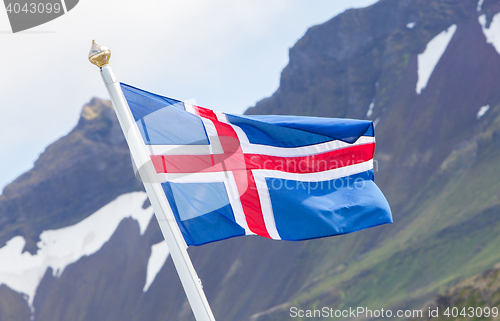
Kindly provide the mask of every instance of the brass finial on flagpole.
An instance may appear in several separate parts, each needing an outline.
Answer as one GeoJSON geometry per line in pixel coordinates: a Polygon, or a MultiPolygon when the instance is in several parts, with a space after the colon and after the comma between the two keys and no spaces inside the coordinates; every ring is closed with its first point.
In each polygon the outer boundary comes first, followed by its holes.
{"type": "Polygon", "coordinates": [[[103,66],[108,64],[110,59],[111,54],[110,49],[98,43],[94,40],[92,42],[92,46],[89,53],[89,57],[88,58],[91,63],[99,67],[99,68],[103,66]]]}

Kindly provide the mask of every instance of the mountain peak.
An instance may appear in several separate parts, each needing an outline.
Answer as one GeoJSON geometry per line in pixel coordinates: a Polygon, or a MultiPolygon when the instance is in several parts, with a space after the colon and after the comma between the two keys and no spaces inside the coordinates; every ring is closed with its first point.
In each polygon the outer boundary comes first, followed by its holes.
{"type": "Polygon", "coordinates": [[[90,102],[83,107],[78,123],[74,130],[75,134],[80,133],[82,138],[89,139],[95,141],[100,141],[110,145],[125,144],[125,140],[118,123],[110,101],[102,100],[98,98],[92,98],[90,102]]]}
{"type": "Polygon", "coordinates": [[[86,119],[84,120],[90,121],[97,118],[103,117],[103,114],[107,109],[112,108],[110,101],[100,100],[102,99],[97,98],[93,97],[90,102],[82,108],[82,113],[81,111],[80,117],[86,119]]]}

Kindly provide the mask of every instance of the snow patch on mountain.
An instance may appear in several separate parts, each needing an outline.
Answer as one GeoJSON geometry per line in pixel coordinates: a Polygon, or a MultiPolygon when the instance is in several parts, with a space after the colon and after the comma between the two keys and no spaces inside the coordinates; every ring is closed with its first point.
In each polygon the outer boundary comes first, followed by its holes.
{"type": "Polygon", "coordinates": [[[482,106],[479,110],[476,117],[478,120],[490,109],[490,105],[484,105],[486,106],[482,106]]]}
{"type": "Polygon", "coordinates": [[[418,80],[416,86],[416,93],[420,94],[422,90],[426,87],[428,81],[441,57],[444,53],[456,30],[456,24],[453,24],[447,29],[443,31],[430,40],[426,46],[424,52],[418,55],[418,80]]]}
{"type": "Polygon", "coordinates": [[[122,195],[80,222],[74,225],[55,230],[44,231],[40,236],[41,241],[37,243],[39,249],[35,255],[26,252],[22,253],[26,240],[21,236],[17,236],[8,241],[4,247],[0,248],[0,284],[4,284],[13,290],[28,296],[27,300],[31,307],[38,286],[48,267],[53,269],[54,276],[59,277],[67,266],[77,261],[84,256],[88,256],[98,251],[111,237],[120,223],[124,218],[131,217],[139,222],[141,236],[144,233],[153,215],[153,208],[142,209],[142,205],[147,197],[145,192],[135,192],[122,195]]]}
{"type": "Polygon", "coordinates": [[[373,99],[369,106],[368,110],[366,114],[366,117],[370,117],[373,113],[373,110],[375,106],[375,103],[373,99]]]}
{"type": "Polygon", "coordinates": [[[477,12],[480,12],[482,8],[482,3],[483,5],[484,0],[479,0],[477,4],[477,12]]]}
{"type": "Polygon", "coordinates": [[[148,262],[146,282],[142,292],[147,292],[150,286],[153,282],[158,274],[165,263],[169,255],[169,250],[165,240],[161,242],[153,245],[151,255],[148,262]]]}
{"type": "Polygon", "coordinates": [[[494,15],[489,27],[490,28],[486,28],[486,15],[484,14],[478,17],[478,20],[482,28],[483,33],[487,39],[487,43],[492,44],[496,51],[500,54],[500,12],[494,15]]]}
{"type": "Polygon", "coordinates": [[[409,29],[413,29],[415,27],[416,23],[417,22],[411,22],[409,23],[405,26],[409,29]]]}

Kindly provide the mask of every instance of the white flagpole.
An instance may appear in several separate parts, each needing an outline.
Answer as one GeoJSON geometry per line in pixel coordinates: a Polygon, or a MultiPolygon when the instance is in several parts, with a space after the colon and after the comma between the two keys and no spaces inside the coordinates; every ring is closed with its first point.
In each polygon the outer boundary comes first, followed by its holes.
{"type": "Polygon", "coordinates": [[[201,285],[201,281],[198,277],[187,252],[185,242],[177,224],[160,183],[156,182],[156,173],[143,142],[142,138],[120,86],[109,65],[110,50],[94,41],[89,56],[89,60],[100,68],[102,78],[107,89],[120,124],[131,152],[133,161],[139,173],[153,208],[161,230],[166,241],[175,266],[195,317],[197,321],[215,321],[214,317],[201,285]]]}

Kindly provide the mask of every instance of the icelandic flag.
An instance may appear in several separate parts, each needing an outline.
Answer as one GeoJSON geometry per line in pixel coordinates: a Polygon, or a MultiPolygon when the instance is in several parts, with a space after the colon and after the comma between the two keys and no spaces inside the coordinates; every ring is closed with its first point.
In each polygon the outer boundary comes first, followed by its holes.
{"type": "Polygon", "coordinates": [[[187,245],[199,245],[238,236],[255,234],[267,238],[297,241],[349,233],[392,222],[390,207],[381,191],[374,183],[373,162],[375,143],[373,123],[369,121],[291,116],[250,116],[234,115],[218,112],[147,92],[125,84],[120,85],[161,182],[164,191],[187,245]]]}

